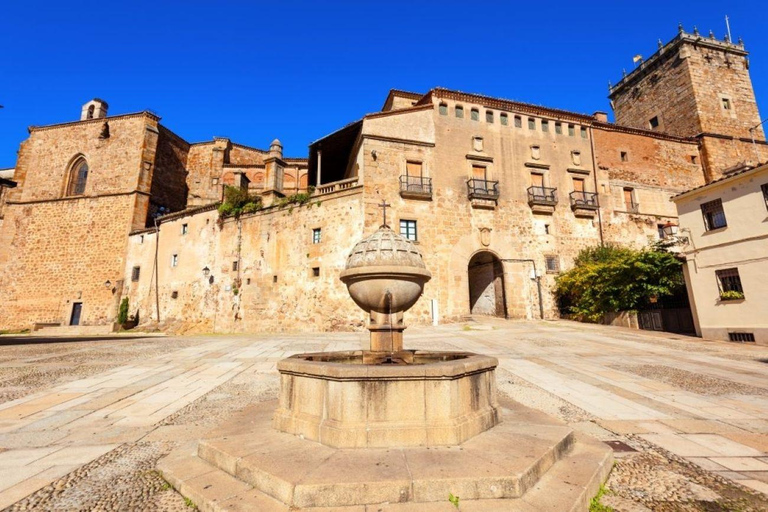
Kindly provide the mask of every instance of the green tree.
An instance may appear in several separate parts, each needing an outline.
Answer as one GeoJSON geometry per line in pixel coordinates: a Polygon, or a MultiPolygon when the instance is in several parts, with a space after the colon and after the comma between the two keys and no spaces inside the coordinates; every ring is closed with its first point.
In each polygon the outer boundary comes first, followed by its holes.
{"type": "Polygon", "coordinates": [[[582,250],[574,261],[575,267],[557,277],[556,292],[561,311],[582,320],[599,321],[605,313],[627,310],[636,310],[647,306],[653,297],[657,298],[672,295],[680,291],[684,286],[681,261],[673,254],[656,247],[638,250],[610,245],[602,247],[593,247],[582,250]]]}
{"type": "Polygon", "coordinates": [[[124,324],[128,321],[129,303],[129,297],[124,297],[121,301],[119,307],[117,321],[120,325],[124,324]]]}

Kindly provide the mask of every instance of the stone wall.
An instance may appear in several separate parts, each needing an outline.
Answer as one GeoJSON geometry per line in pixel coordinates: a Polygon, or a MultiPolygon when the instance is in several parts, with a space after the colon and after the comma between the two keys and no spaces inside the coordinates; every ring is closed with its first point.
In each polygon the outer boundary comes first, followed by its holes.
{"type": "Polygon", "coordinates": [[[125,294],[129,298],[131,314],[139,313],[141,324],[156,320],[156,303],[159,299],[161,323],[177,331],[190,332],[238,332],[316,330],[346,330],[363,327],[365,316],[352,302],[338,277],[354,244],[362,237],[362,190],[358,187],[315,197],[309,205],[266,209],[261,212],[219,222],[217,210],[209,208],[189,215],[180,215],[161,223],[157,262],[159,285],[156,289],[153,279],[156,235],[152,232],[139,232],[130,237],[125,268],[126,281],[125,294]],[[312,244],[312,229],[321,228],[321,243],[312,244]],[[133,267],[140,267],[138,282],[130,282],[133,267]],[[202,273],[205,266],[210,270],[208,278],[202,273]],[[173,254],[177,255],[177,266],[172,266],[173,254]]]}

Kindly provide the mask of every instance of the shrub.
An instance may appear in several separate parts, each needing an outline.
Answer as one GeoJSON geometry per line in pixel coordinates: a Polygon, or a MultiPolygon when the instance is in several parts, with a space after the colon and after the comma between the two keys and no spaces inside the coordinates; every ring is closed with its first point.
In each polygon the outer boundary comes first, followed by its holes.
{"type": "Polygon", "coordinates": [[[129,297],[124,297],[121,302],[119,306],[117,320],[120,325],[124,324],[128,321],[129,301],[129,297]]]}
{"type": "Polygon", "coordinates": [[[608,245],[604,247],[595,247],[582,250],[576,258],[574,268],[559,275],[556,281],[556,293],[561,311],[582,320],[599,321],[605,313],[620,311],[642,309],[650,303],[652,297],[661,297],[673,295],[684,287],[682,264],[672,253],[653,249],[638,250],[608,245]]]}
{"type": "Polygon", "coordinates": [[[224,192],[224,202],[218,208],[220,219],[228,217],[233,217],[237,218],[242,214],[254,213],[258,211],[262,208],[262,204],[261,197],[249,194],[247,191],[238,187],[226,186],[224,192]]]}
{"type": "Polygon", "coordinates": [[[738,300],[744,298],[744,294],[741,292],[733,290],[728,290],[730,291],[725,291],[720,293],[720,299],[724,301],[733,300],[738,300]]]}

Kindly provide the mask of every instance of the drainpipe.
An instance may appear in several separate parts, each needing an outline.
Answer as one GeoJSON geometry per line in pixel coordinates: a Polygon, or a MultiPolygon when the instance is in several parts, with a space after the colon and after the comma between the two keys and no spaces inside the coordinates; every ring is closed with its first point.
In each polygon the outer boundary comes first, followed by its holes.
{"type": "MultiPolygon", "coordinates": [[[[596,160],[594,138],[594,134],[592,124],[589,127],[589,133],[592,156],[593,170],[593,177],[595,192],[599,197],[597,177],[597,169],[598,171],[596,160]]],[[[597,208],[598,216],[599,231],[600,241],[600,245],[604,246],[603,228],[602,221],[601,209],[598,198],[598,210],[597,208]]]]}
{"type": "Polygon", "coordinates": [[[157,216],[153,218],[155,229],[156,239],[154,260],[155,272],[155,291],[156,313],[158,325],[160,322],[159,294],[159,269],[158,262],[159,240],[159,226],[157,220],[157,216]]]}

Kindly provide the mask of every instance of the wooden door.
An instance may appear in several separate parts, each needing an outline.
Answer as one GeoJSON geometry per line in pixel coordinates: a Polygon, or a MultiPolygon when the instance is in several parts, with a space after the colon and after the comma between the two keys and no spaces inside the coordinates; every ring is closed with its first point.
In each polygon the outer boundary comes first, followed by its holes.
{"type": "Polygon", "coordinates": [[[76,302],[73,304],[72,311],[69,325],[75,326],[80,324],[80,321],[82,309],[82,302],[76,302]]]}

